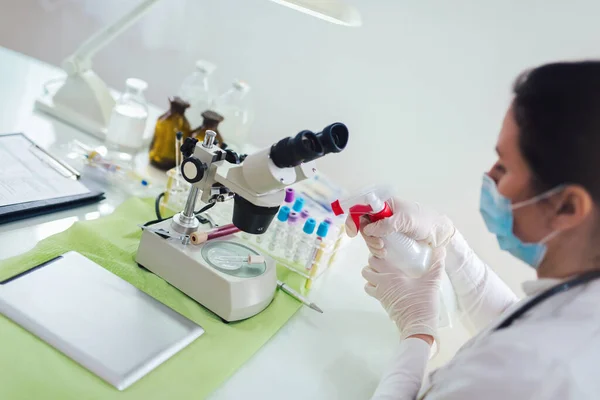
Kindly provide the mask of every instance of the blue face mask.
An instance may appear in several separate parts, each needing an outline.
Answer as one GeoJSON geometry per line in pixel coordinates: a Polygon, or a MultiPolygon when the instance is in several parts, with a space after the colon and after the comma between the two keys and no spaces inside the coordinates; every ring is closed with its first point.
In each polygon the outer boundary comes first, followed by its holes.
{"type": "Polygon", "coordinates": [[[536,269],[542,261],[547,251],[547,247],[546,243],[560,232],[553,232],[548,235],[537,243],[524,243],[517,237],[513,234],[513,223],[514,221],[513,210],[529,205],[534,204],[543,199],[551,196],[561,191],[563,186],[558,187],[525,201],[514,204],[511,204],[510,200],[500,194],[494,181],[486,174],[484,174],[481,192],[480,205],[480,212],[489,231],[495,234],[501,249],[509,252],[514,256],[536,269]]]}

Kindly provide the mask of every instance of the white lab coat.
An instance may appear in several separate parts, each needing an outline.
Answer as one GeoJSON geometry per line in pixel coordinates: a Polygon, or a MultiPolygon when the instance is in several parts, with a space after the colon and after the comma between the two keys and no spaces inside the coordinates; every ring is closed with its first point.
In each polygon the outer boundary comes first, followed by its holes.
{"type": "Polygon", "coordinates": [[[493,330],[514,311],[543,291],[560,281],[550,279],[524,282],[523,287],[527,297],[510,307],[494,322],[466,343],[449,363],[430,374],[421,387],[421,382],[429,354],[429,346],[421,339],[407,339],[401,343],[399,352],[390,370],[382,379],[373,399],[477,400],[536,399],[569,400],[600,399],[600,375],[596,369],[600,359],[600,281],[595,281],[555,295],[534,307],[509,327],[499,331],[493,330]]]}

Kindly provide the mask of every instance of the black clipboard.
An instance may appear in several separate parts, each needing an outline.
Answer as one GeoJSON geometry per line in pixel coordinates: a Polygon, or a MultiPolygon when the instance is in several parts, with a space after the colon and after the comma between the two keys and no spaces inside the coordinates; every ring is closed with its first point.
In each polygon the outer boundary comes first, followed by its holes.
{"type": "MultiPolygon", "coordinates": [[[[78,195],[60,197],[49,199],[12,204],[0,206],[0,224],[3,224],[29,218],[74,208],[98,202],[104,199],[104,192],[95,188],[93,184],[82,179],[81,182],[90,192],[78,195]]],[[[38,158],[44,157],[47,165],[53,168],[59,173],[66,177],[70,173],[74,179],[79,179],[79,173],[67,164],[53,156],[41,148],[25,135],[22,133],[11,133],[9,134],[0,134],[0,146],[2,137],[19,135],[30,143],[38,158]]]]}

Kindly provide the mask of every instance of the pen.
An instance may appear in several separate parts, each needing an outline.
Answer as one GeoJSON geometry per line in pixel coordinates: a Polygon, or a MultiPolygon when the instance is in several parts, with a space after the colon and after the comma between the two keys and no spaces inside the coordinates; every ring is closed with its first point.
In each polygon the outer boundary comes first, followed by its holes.
{"type": "Polygon", "coordinates": [[[52,155],[47,151],[33,142],[31,142],[31,146],[36,150],[41,152],[46,156],[48,157],[50,161],[57,164],[61,167],[66,170],[71,174],[77,178],[75,179],[79,179],[81,175],[78,171],[65,162],[52,155]]]}
{"type": "Polygon", "coordinates": [[[306,306],[320,313],[323,313],[322,309],[321,309],[315,304],[309,301],[309,300],[281,281],[277,280],[277,285],[281,290],[289,295],[293,298],[299,301],[306,306]]]}

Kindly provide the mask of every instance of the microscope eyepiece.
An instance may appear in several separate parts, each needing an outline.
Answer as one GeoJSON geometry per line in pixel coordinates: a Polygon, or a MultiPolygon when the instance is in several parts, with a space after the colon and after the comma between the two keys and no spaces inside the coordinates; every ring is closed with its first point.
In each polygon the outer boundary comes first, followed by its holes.
{"type": "Polygon", "coordinates": [[[321,132],[316,134],[324,149],[325,154],[341,152],[346,146],[348,142],[349,133],[348,129],[345,124],[339,123],[334,123],[324,128],[321,132]]]}
{"type": "Polygon", "coordinates": [[[294,137],[289,137],[281,140],[271,147],[270,158],[277,167],[281,168],[294,167],[299,165],[304,162],[312,160],[321,157],[324,153],[323,147],[317,136],[313,132],[305,130],[299,133],[294,137]]]}
{"type": "Polygon", "coordinates": [[[316,133],[306,130],[300,132],[294,137],[289,137],[281,140],[271,147],[270,157],[274,164],[280,168],[295,167],[301,164],[315,160],[327,154],[341,152],[346,146],[348,142],[349,134],[348,128],[342,123],[335,123],[326,127],[320,132],[316,133]]]}

